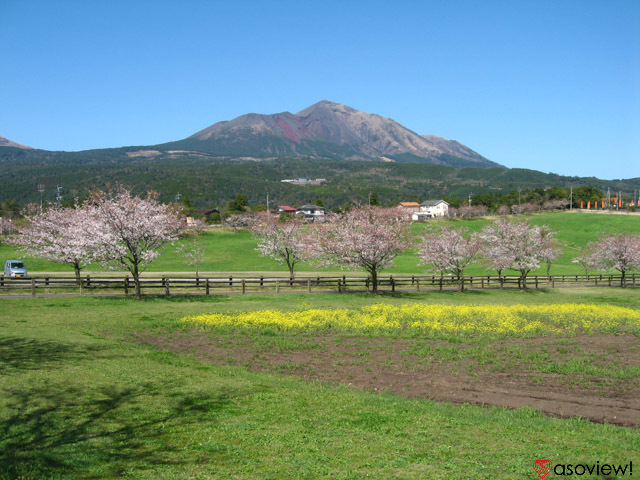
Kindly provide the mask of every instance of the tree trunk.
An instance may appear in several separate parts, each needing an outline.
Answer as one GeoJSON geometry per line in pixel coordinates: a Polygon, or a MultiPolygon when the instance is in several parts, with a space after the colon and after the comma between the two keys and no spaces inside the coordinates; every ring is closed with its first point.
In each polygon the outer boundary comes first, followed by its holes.
{"type": "Polygon", "coordinates": [[[504,287],[504,281],[502,275],[501,276],[502,269],[501,269],[497,270],[497,271],[499,279],[500,287],[502,290],[504,287]]]}
{"type": "Polygon", "coordinates": [[[626,270],[621,270],[621,287],[625,287],[626,285],[625,278],[626,270]]]}
{"type": "Polygon", "coordinates": [[[78,263],[74,263],[74,269],[75,273],[76,281],[77,286],[81,286],[81,281],[82,283],[81,276],[80,267],[78,263]]]}
{"type": "Polygon", "coordinates": [[[141,298],[141,290],[139,274],[138,265],[139,264],[135,263],[132,271],[131,271],[134,281],[135,287],[135,291],[136,299],[140,300],[141,298]]]}
{"type": "Polygon", "coordinates": [[[521,289],[526,289],[526,279],[528,272],[526,271],[520,270],[521,274],[521,289]]]}
{"type": "Polygon", "coordinates": [[[287,261],[287,265],[289,270],[291,280],[292,279],[294,278],[294,264],[287,261]]]}
{"type": "Polygon", "coordinates": [[[372,268],[370,271],[371,278],[372,284],[372,293],[377,294],[377,283],[378,285],[377,276],[377,272],[376,268],[372,268]]]}
{"type": "Polygon", "coordinates": [[[461,272],[457,272],[457,276],[458,290],[460,293],[464,291],[464,285],[463,278],[461,274],[461,272]]]}

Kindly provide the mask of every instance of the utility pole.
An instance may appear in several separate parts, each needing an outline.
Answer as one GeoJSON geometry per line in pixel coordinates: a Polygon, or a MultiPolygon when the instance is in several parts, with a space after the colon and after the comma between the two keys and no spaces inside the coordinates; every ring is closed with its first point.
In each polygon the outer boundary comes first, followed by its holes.
{"type": "Polygon", "coordinates": [[[520,207],[521,204],[521,198],[520,193],[521,195],[522,188],[520,185],[517,190],[518,190],[518,201],[520,207]]]}
{"type": "Polygon", "coordinates": [[[58,184],[56,187],[56,200],[59,208],[61,205],[61,201],[62,197],[61,193],[62,189],[58,184]]]}
{"type": "Polygon", "coordinates": [[[269,210],[269,194],[267,191],[266,197],[266,201],[267,213],[269,210]]]}
{"type": "Polygon", "coordinates": [[[573,190],[571,186],[570,188],[570,210],[572,209],[573,201],[573,190]]]}
{"type": "Polygon", "coordinates": [[[472,196],[475,195],[471,192],[469,193],[468,202],[469,206],[471,206],[472,202],[472,196]]]}
{"type": "Polygon", "coordinates": [[[44,184],[38,184],[38,191],[39,191],[41,196],[40,207],[40,211],[42,214],[43,202],[43,193],[45,189],[45,188],[44,184]]]}

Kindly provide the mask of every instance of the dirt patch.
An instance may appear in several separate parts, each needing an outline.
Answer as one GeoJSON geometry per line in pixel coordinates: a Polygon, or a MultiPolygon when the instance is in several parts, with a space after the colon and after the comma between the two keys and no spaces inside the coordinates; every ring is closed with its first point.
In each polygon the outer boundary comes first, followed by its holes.
{"type": "Polygon", "coordinates": [[[565,417],[579,416],[593,421],[640,427],[640,343],[635,336],[607,335],[561,338],[551,337],[463,343],[421,339],[326,336],[318,337],[310,336],[222,335],[192,331],[162,336],[141,333],[135,338],[138,342],[153,345],[165,351],[191,354],[203,361],[219,364],[243,365],[252,370],[278,372],[333,383],[342,383],[372,391],[387,392],[410,397],[452,402],[503,406],[513,408],[528,406],[550,414],[565,417]]]}

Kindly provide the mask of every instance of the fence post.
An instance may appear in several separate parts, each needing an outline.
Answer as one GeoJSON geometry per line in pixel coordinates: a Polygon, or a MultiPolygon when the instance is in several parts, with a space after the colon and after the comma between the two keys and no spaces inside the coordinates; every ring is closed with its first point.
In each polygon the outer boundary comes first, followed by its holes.
{"type": "Polygon", "coordinates": [[[4,287],[4,276],[3,274],[0,278],[0,287],[4,287]]]}
{"type": "Polygon", "coordinates": [[[482,277],[481,280],[481,289],[484,289],[485,282],[484,281],[484,277],[482,277]]]}
{"type": "Polygon", "coordinates": [[[338,278],[338,292],[341,293],[342,293],[342,285],[341,280],[342,279],[338,278]]]}
{"type": "Polygon", "coordinates": [[[50,292],[49,288],[49,284],[50,282],[49,277],[46,277],[45,280],[46,289],[45,291],[48,295],[50,292]]]}
{"type": "Polygon", "coordinates": [[[233,287],[233,279],[231,275],[229,278],[229,286],[232,287],[233,287]]]}
{"type": "Polygon", "coordinates": [[[393,292],[395,292],[395,281],[392,275],[390,276],[391,290],[393,292]]]}
{"type": "Polygon", "coordinates": [[[555,277],[551,277],[552,288],[555,288],[555,277]]]}
{"type": "Polygon", "coordinates": [[[208,277],[206,280],[205,286],[206,290],[206,295],[210,295],[210,282],[208,277]]]}
{"type": "Polygon", "coordinates": [[[536,274],[535,279],[535,288],[538,289],[538,277],[536,274]]]}
{"type": "Polygon", "coordinates": [[[91,280],[90,281],[90,276],[89,274],[87,275],[86,284],[87,288],[90,288],[91,280]]]}
{"type": "Polygon", "coordinates": [[[31,281],[31,293],[34,298],[36,294],[36,282],[35,278],[32,278],[31,281]]]}
{"type": "Polygon", "coordinates": [[[83,293],[83,282],[81,277],[80,279],[80,283],[79,288],[80,294],[82,297],[83,293]]]}
{"type": "Polygon", "coordinates": [[[610,288],[612,285],[612,277],[610,274],[608,278],[608,284],[610,288]]]}
{"type": "MultiPolygon", "coordinates": [[[[165,292],[167,296],[170,295],[170,282],[168,278],[166,278],[165,281],[165,292]]],[[[163,278],[164,280],[164,277],[163,278]]]]}
{"type": "Polygon", "coordinates": [[[420,281],[418,278],[416,281],[416,286],[417,290],[415,291],[420,291],[420,281]]]}
{"type": "Polygon", "coordinates": [[[367,292],[369,291],[370,285],[370,279],[368,276],[365,280],[365,284],[367,292]]]}
{"type": "Polygon", "coordinates": [[[264,278],[261,274],[260,279],[260,287],[263,287],[264,285],[264,278]]]}
{"type": "Polygon", "coordinates": [[[276,294],[279,293],[279,279],[277,279],[276,282],[276,294]]]}
{"type": "Polygon", "coordinates": [[[242,280],[242,294],[245,294],[246,292],[246,282],[244,278],[242,280]]]}
{"type": "Polygon", "coordinates": [[[309,278],[307,278],[307,287],[308,293],[311,293],[311,279],[309,278]]]}
{"type": "Polygon", "coordinates": [[[129,292],[128,293],[129,287],[129,280],[127,275],[124,279],[124,292],[125,296],[128,296],[129,292]]]}

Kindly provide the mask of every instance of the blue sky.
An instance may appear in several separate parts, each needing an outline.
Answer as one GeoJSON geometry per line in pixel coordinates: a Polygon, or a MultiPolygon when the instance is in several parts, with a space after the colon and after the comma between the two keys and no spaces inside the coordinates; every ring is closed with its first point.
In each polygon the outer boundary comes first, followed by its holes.
{"type": "Polygon", "coordinates": [[[432,134],[459,141],[490,159],[510,167],[530,168],[547,172],[612,179],[640,176],[640,0],[387,2],[181,1],[56,1],[0,0],[0,135],[40,149],[67,150],[154,144],[184,138],[214,123],[248,113],[296,112],[322,99],[331,100],[394,119],[420,134],[432,134]]]}

